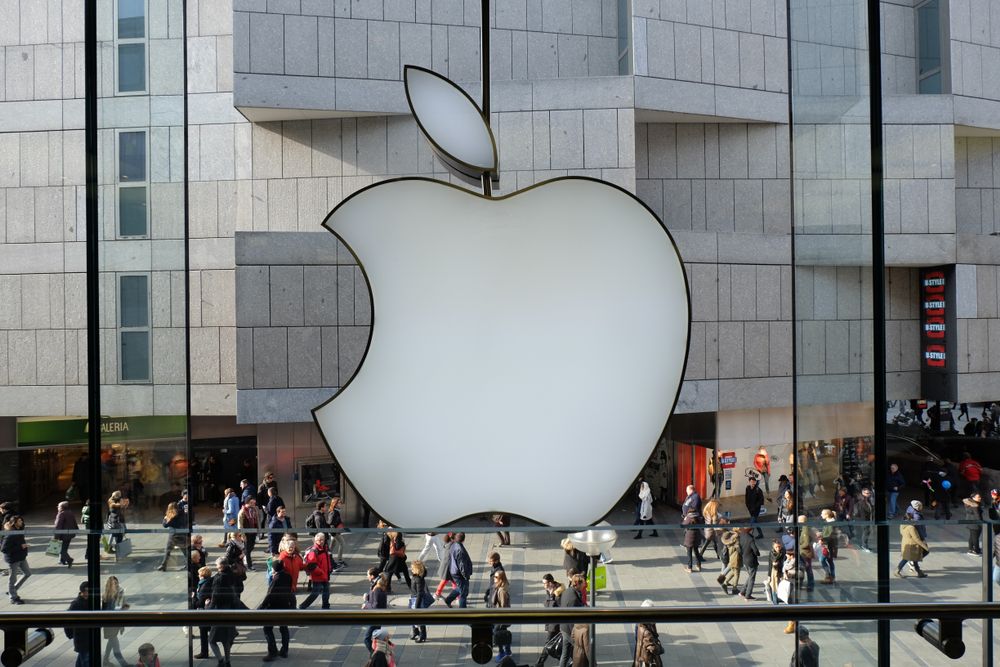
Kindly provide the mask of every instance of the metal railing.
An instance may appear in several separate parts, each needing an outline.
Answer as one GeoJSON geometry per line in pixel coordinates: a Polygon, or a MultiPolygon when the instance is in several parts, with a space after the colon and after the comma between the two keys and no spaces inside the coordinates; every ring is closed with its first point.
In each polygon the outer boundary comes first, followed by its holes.
{"type": "Polygon", "coordinates": [[[837,621],[850,622],[905,619],[1000,619],[1000,604],[984,602],[963,603],[819,604],[803,604],[751,607],[691,606],[618,608],[459,609],[377,610],[216,610],[7,612],[0,613],[0,628],[123,626],[209,626],[226,625],[257,626],[286,625],[290,626],[427,625],[537,624],[556,623],[685,623],[803,621],[837,621]]]}

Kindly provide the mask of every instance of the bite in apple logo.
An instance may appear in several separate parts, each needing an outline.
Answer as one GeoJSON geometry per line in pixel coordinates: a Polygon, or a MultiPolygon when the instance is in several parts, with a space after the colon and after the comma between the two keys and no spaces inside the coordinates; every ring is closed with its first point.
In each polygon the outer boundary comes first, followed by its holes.
{"type": "MultiPolygon", "coordinates": [[[[554,526],[589,525],[605,515],[633,481],[655,446],[676,403],[686,361],[690,314],[687,282],[677,248],[663,224],[640,200],[617,186],[589,178],[557,178],[502,197],[485,196],[438,180],[410,177],[381,182],[353,194],[334,208],[323,222],[356,256],[370,289],[373,316],[370,339],[358,370],[334,397],[313,411],[315,422],[342,469],[373,510],[398,526],[437,526],[474,514],[504,511],[554,526]]],[[[497,162],[492,132],[475,102],[452,83],[425,69],[406,67],[407,97],[421,128],[452,167],[470,177],[495,178],[497,162]]]]}

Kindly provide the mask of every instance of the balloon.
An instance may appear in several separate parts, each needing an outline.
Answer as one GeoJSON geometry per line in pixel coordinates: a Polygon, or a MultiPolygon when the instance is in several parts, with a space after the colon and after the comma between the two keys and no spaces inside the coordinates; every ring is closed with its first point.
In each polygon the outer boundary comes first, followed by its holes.
{"type": "Polygon", "coordinates": [[[942,487],[947,490],[948,489],[950,489],[952,485],[950,481],[945,479],[942,483],[942,487]]]}

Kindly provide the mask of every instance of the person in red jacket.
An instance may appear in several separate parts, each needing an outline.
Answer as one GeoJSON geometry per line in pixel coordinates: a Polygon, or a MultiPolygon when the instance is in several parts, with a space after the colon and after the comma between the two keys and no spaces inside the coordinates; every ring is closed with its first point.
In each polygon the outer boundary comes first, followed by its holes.
{"type": "Polygon", "coordinates": [[[765,447],[762,444],[754,458],[754,466],[763,478],[765,494],[770,494],[769,481],[771,474],[771,459],[765,447]]]}
{"type": "Polygon", "coordinates": [[[329,583],[330,574],[333,569],[332,557],[326,547],[326,534],[318,533],[314,538],[314,544],[306,553],[304,559],[306,570],[310,580],[310,593],[300,605],[299,609],[306,609],[314,602],[316,598],[322,595],[322,609],[329,609],[330,587],[329,583]]]}
{"type": "Polygon", "coordinates": [[[959,474],[966,483],[968,487],[966,491],[969,496],[976,491],[982,493],[981,485],[982,465],[978,462],[974,460],[969,452],[964,452],[962,460],[958,467],[959,474]]]}

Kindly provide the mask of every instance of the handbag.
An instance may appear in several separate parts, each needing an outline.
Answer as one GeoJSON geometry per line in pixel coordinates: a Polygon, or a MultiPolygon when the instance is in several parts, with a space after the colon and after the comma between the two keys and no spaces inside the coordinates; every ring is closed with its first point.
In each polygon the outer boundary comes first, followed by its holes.
{"type": "Polygon", "coordinates": [[[563,636],[561,632],[559,632],[546,642],[544,649],[550,657],[558,659],[562,654],[564,641],[563,640],[563,636]]]}
{"type": "Polygon", "coordinates": [[[777,598],[780,600],[788,605],[792,590],[791,581],[784,579],[778,583],[777,590],[777,598]]]}
{"type": "Polygon", "coordinates": [[[432,606],[435,601],[434,596],[425,590],[422,594],[421,598],[422,600],[422,608],[426,608],[432,606]]]}
{"type": "Polygon", "coordinates": [[[45,554],[49,556],[60,556],[62,549],[62,540],[54,538],[49,541],[49,542],[45,551],[45,554]]]}
{"type": "Polygon", "coordinates": [[[132,543],[129,538],[125,538],[116,545],[115,556],[116,554],[116,560],[120,560],[126,558],[132,552],[132,543]]]}

